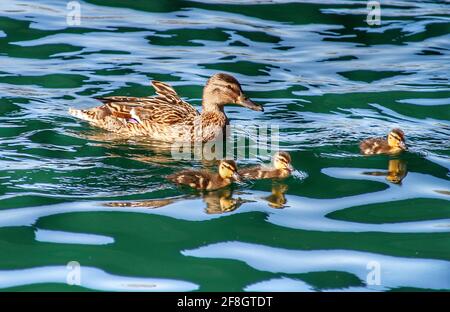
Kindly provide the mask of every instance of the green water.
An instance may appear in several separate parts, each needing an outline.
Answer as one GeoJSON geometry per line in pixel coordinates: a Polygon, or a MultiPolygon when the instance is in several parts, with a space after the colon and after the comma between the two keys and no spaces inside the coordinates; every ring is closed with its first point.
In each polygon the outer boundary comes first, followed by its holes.
{"type": "MultiPolygon", "coordinates": [[[[41,290],[74,291],[103,290],[257,291],[264,290],[308,291],[349,291],[450,290],[450,94],[449,90],[450,54],[450,5],[444,1],[382,1],[381,26],[368,26],[366,1],[282,1],[278,3],[263,1],[149,1],[95,0],[81,1],[81,25],[68,26],[66,1],[47,0],[31,1],[10,0],[0,2],[0,289],[26,291],[41,290]],[[99,104],[93,97],[109,95],[151,96],[155,93],[148,83],[153,79],[170,83],[185,100],[200,108],[202,88],[207,78],[218,71],[231,73],[241,82],[247,95],[265,107],[264,114],[235,106],[225,108],[233,126],[268,124],[280,128],[280,147],[292,154],[295,175],[283,181],[261,181],[238,184],[217,192],[203,194],[170,184],[163,177],[185,168],[215,168],[210,162],[177,160],[153,141],[120,139],[67,115],[68,107],[88,108],[99,104]],[[384,136],[394,126],[405,130],[409,151],[397,157],[359,155],[358,142],[367,137],[384,136]],[[72,261],[80,263],[80,285],[68,285],[67,276],[73,272],[72,261]],[[388,166],[399,169],[394,184],[387,174],[388,166]],[[380,279],[373,283],[374,271],[380,279]]],[[[270,158],[254,156],[238,160],[239,166],[268,162],[270,158]]]]}

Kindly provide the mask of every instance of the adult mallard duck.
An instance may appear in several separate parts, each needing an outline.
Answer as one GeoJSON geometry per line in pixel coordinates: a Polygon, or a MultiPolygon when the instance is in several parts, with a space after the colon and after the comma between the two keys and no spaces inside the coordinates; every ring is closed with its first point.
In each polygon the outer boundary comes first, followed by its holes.
{"type": "Polygon", "coordinates": [[[239,170],[239,174],[246,179],[259,179],[282,178],[286,178],[290,176],[293,170],[291,163],[291,157],[289,153],[285,152],[277,152],[273,157],[272,166],[257,166],[243,169],[239,170]]]}
{"type": "Polygon", "coordinates": [[[224,111],[225,104],[237,104],[258,111],[263,111],[263,107],[254,103],[245,96],[238,81],[230,75],[222,73],[218,73],[209,78],[203,90],[202,107],[201,113],[188,103],[182,100],[173,88],[167,84],[157,81],[151,81],[158,96],[141,98],[135,97],[114,96],[97,98],[104,105],[86,110],[70,109],[69,113],[76,117],[89,122],[93,125],[113,132],[129,136],[145,136],[152,139],[171,143],[175,142],[196,141],[208,142],[222,135],[224,127],[229,123],[224,111]]]}
{"type": "Polygon", "coordinates": [[[400,129],[397,128],[390,131],[388,135],[387,139],[381,138],[373,138],[364,140],[360,143],[360,147],[361,153],[366,155],[385,154],[396,154],[407,150],[407,147],[405,143],[405,137],[404,132],[400,129]]]}
{"type": "Polygon", "coordinates": [[[236,163],[232,160],[222,160],[219,164],[219,168],[218,173],[214,173],[203,171],[186,170],[167,176],[167,179],[175,183],[189,186],[196,189],[209,191],[216,190],[229,185],[234,181],[240,181],[240,177],[237,171],[237,167],[236,163]]]}

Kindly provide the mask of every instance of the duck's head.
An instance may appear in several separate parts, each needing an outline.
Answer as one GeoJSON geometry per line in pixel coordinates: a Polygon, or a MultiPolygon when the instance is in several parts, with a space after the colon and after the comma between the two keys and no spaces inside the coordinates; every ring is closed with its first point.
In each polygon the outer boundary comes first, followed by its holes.
{"type": "Polygon", "coordinates": [[[405,139],[404,132],[400,129],[398,128],[396,128],[392,130],[391,131],[388,135],[388,144],[390,147],[399,149],[403,150],[407,150],[407,147],[405,143],[405,139]]]}
{"type": "Polygon", "coordinates": [[[281,151],[276,153],[273,158],[273,164],[276,169],[281,170],[293,171],[293,168],[291,164],[291,157],[289,153],[281,151]]]}
{"type": "Polygon", "coordinates": [[[241,178],[237,171],[237,166],[234,160],[222,160],[219,165],[219,174],[222,179],[230,179],[236,181],[241,181],[241,178]]]}
{"type": "Polygon", "coordinates": [[[257,111],[264,111],[262,106],[251,101],[243,92],[240,83],[233,76],[223,73],[217,73],[209,78],[203,90],[203,110],[222,110],[224,105],[229,104],[237,104],[251,109],[257,111]]]}

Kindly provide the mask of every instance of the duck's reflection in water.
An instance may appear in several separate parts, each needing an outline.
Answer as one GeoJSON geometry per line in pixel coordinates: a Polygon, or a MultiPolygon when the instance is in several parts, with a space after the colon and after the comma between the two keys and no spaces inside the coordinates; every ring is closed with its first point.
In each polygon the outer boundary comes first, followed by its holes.
{"type": "Polygon", "coordinates": [[[205,212],[209,214],[219,214],[233,211],[239,208],[242,204],[248,202],[252,202],[249,200],[245,200],[239,197],[233,197],[233,191],[229,188],[223,188],[218,190],[210,192],[206,192],[202,195],[205,205],[206,203],[205,212]]]}
{"type": "Polygon", "coordinates": [[[271,195],[262,198],[268,202],[269,207],[277,209],[281,209],[286,207],[287,200],[285,196],[286,191],[287,192],[288,188],[287,184],[282,183],[278,182],[274,182],[272,186],[272,188],[271,195]]]}
{"type": "MultiPolygon", "coordinates": [[[[200,195],[187,195],[164,199],[154,199],[141,201],[119,202],[111,202],[103,204],[109,207],[129,207],[156,208],[160,208],[182,200],[191,200],[201,198],[205,204],[205,212],[208,214],[220,214],[234,211],[235,210],[245,203],[255,202],[254,200],[244,199],[238,196],[244,193],[239,192],[234,192],[229,186],[215,191],[205,192],[200,193],[200,195]]],[[[268,206],[272,208],[278,209],[286,207],[287,200],[286,199],[285,194],[288,188],[286,184],[273,182],[271,195],[261,198],[268,202],[268,206]]]]}
{"type": "Polygon", "coordinates": [[[187,198],[182,198],[176,197],[178,198],[158,199],[154,199],[141,201],[119,202],[113,202],[105,203],[104,206],[111,207],[133,207],[154,208],[159,208],[173,203],[181,199],[185,199],[187,198]]]}
{"type": "Polygon", "coordinates": [[[229,141],[230,136],[230,129],[229,128],[224,134],[225,141],[219,139],[202,143],[183,142],[171,143],[163,142],[149,139],[143,136],[138,136],[130,138],[129,136],[97,130],[78,133],[70,133],[75,137],[91,141],[89,145],[119,150],[122,151],[119,153],[110,153],[109,157],[125,157],[146,163],[158,164],[175,163],[174,159],[183,160],[201,160],[201,163],[210,166],[215,166],[227,153],[226,146],[233,146],[234,141],[229,141]],[[154,155],[148,156],[143,156],[138,153],[146,150],[154,155]],[[134,146],[130,150],[130,142],[134,146]],[[135,154],[129,152],[135,150],[135,154]]]}
{"type": "Polygon", "coordinates": [[[111,202],[103,204],[109,207],[131,207],[154,208],[160,208],[182,200],[189,200],[202,198],[206,205],[205,212],[209,214],[219,214],[233,211],[240,207],[243,203],[252,201],[241,199],[240,197],[234,198],[232,190],[228,188],[224,188],[219,190],[209,192],[205,192],[198,196],[196,195],[189,195],[165,199],[154,199],[141,201],[119,202],[111,202]]]}
{"type": "Polygon", "coordinates": [[[407,164],[405,160],[399,159],[390,159],[388,163],[388,170],[386,171],[381,171],[365,172],[363,173],[367,175],[378,176],[386,176],[386,180],[392,183],[397,184],[401,184],[402,180],[406,177],[408,171],[407,170],[407,164]]]}

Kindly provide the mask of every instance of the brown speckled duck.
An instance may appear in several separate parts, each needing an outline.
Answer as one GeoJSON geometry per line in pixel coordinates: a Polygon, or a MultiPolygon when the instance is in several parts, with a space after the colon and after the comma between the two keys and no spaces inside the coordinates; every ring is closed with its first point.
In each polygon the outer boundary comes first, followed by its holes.
{"type": "Polygon", "coordinates": [[[236,163],[232,160],[222,160],[219,165],[218,173],[214,173],[203,171],[185,170],[168,176],[167,179],[175,183],[183,185],[187,185],[193,188],[201,190],[216,190],[229,185],[234,181],[240,181],[240,177],[237,172],[237,168],[236,163]]]}
{"type": "Polygon", "coordinates": [[[229,74],[219,73],[209,78],[203,90],[202,107],[201,113],[188,103],[182,100],[173,88],[167,84],[157,81],[151,81],[158,96],[141,98],[135,97],[115,96],[98,98],[104,105],[86,110],[69,109],[70,114],[88,122],[95,126],[120,134],[130,136],[145,136],[149,138],[170,143],[183,141],[199,141],[206,142],[214,139],[222,134],[224,128],[229,122],[224,110],[225,104],[237,104],[258,111],[263,111],[263,107],[254,103],[245,96],[239,82],[229,74]]]}
{"type": "Polygon", "coordinates": [[[293,170],[291,163],[291,157],[289,153],[285,152],[277,152],[273,157],[272,166],[269,167],[261,166],[246,168],[239,170],[239,174],[246,179],[259,179],[282,178],[286,178],[290,176],[293,170]]]}
{"type": "Polygon", "coordinates": [[[404,132],[400,129],[397,128],[392,130],[388,135],[387,139],[381,138],[373,138],[364,140],[360,143],[360,147],[361,153],[366,155],[385,154],[396,154],[407,150],[407,147],[405,143],[405,137],[404,132]]]}

